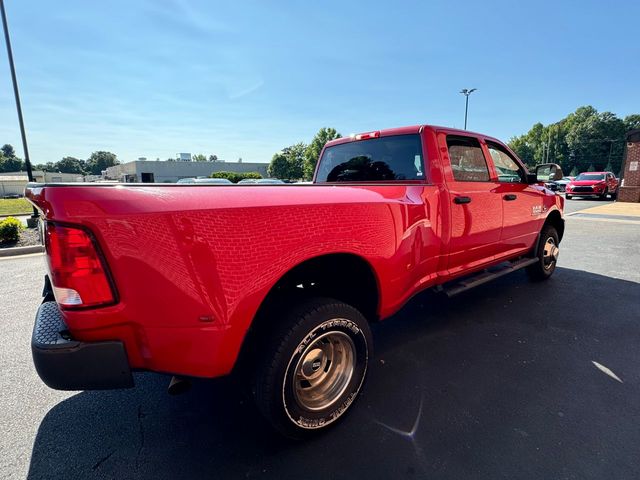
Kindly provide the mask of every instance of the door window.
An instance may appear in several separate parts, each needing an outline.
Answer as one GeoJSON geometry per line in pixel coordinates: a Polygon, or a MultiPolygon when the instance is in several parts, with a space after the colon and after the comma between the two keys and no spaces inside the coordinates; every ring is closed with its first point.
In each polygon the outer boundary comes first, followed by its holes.
{"type": "Polygon", "coordinates": [[[478,139],[471,137],[449,135],[447,138],[447,144],[453,175],[455,180],[461,182],[490,182],[490,177],[488,167],[478,139]]]}
{"type": "Polygon", "coordinates": [[[519,165],[504,149],[496,144],[487,141],[487,146],[495,166],[498,176],[498,181],[502,183],[520,183],[524,181],[523,171],[519,165]]]}

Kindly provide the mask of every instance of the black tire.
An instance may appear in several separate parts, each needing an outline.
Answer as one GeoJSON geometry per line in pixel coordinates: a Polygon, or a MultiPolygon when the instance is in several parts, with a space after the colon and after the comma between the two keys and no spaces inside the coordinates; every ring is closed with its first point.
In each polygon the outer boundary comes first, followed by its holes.
{"type": "Polygon", "coordinates": [[[565,194],[565,198],[568,200],[571,200],[572,198],[572,196],[567,194],[566,196],[565,194]]]}
{"type": "Polygon", "coordinates": [[[531,279],[538,281],[547,279],[551,277],[555,270],[557,262],[557,248],[559,245],[559,237],[556,229],[550,225],[545,225],[541,231],[539,241],[536,247],[535,257],[539,258],[537,262],[527,267],[527,272],[531,279]],[[556,247],[555,255],[551,255],[552,251],[550,247],[551,244],[556,247]]]}
{"type": "Polygon", "coordinates": [[[609,195],[608,189],[605,189],[605,190],[602,194],[598,196],[599,200],[606,200],[608,193],[609,195]]]}
{"type": "Polygon", "coordinates": [[[351,306],[331,298],[315,298],[300,303],[279,319],[280,323],[259,357],[263,359],[258,367],[254,383],[254,396],[258,408],[275,429],[287,437],[299,439],[324,430],[342,417],[356,399],[365,379],[369,360],[372,355],[372,337],[368,322],[360,312],[351,306]]]}
{"type": "Polygon", "coordinates": [[[617,198],[618,191],[617,189],[612,193],[610,193],[610,196],[611,200],[616,200],[617,198]]]}

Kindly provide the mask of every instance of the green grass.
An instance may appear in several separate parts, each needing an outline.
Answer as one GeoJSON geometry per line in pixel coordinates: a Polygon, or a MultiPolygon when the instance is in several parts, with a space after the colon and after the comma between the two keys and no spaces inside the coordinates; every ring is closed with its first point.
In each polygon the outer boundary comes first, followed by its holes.
{"type": "Polygon", "coordinates": [[[0,215],[21,215],[28,214],[32,212],[32,206],[26,199],[22,198],[16,199],[0,199],[0,215]]]}

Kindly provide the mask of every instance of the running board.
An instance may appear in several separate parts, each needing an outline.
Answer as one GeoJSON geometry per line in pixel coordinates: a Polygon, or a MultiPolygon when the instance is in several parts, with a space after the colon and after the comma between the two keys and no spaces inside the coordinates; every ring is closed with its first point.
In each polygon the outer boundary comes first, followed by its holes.
{"type": "Polygon", "coordinates": [[[530,258],[526,257],[510,262],[504,262],[496,266],[482,271],[470,276],[443,286],[439,290],[444,292],[449,298],[465,291],[483,284],[505,275],[533,264],[540,261],[538,258],[530,258]]]}

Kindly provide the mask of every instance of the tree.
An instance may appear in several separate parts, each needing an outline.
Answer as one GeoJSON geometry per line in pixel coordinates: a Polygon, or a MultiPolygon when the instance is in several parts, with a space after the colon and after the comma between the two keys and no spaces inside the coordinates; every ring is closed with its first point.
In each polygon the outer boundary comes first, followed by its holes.
{"type": "Polygon", "coordinates": [[[33,165],[33,170],[36,171],[54,172],[57,171],[56,166],[57,165],[52,162],[48,162],[44,164],[37,164],[33,165]]]}
{"type": "Polygon", "coordinates": [[[238,183],[240,180],[247,179],[261,179],[262,175],[258,172],[237,172],[221,171],[214,172],[209,176],[212,178],[225,178],[229,180],[234,183],[238,183]]]}
{"type": "Polygon", "coordinates": [[[509,145],[512,150],[518,155],[520,159],[528,165],[532,167],[535,163],[534,159],[535,151],[534,147],[530,144],[525,135],[518,137],[514,137],[510,140],[509,145]]]}
{"type": "Polygon", "coordinates": [[[274,155],[267,170],[269,175],[272,177],[281,179],[296,180],[303,178],[304,174],[304,170],[305,152],[308,146],[302,142],[300,142],[282,150],[274,155]]]}
{"type": "Polygon", "coordinates": [[[62,173],[84,174],[83,163],[82,161],[76,158],[72,157],[65,157],[56,163],[54,168],[58,171],[62,173]]]}
{"type": "Polygon", "coordinates": [[[95,153],[94,151],[86,162],[86,168],[88,172],[94,175],[101,175],[102,171],[109,167],[119,164],[116,155],[110,152],[104,151],[96,151],[95,153]]]}
{"type": "Polygon", "coordinates": [[[0,172],[16,172],[20,171],[24,169],[24,164],[22,160],[16,157],[7,157],[1,154],[0,159],[0,172]]]}
{"type": "Polygon", "coordinates": [[[640,129],[640,114],[633,114],[625,117],[624,120],[625,130],[628,131],[636,129],[640,129]]]}
{"type": "Polygon", "coordinates": [[[4,144],[1,148],[2,154],[5,158],[16,158],[15,151],[12,145],[8,144],[4,144]]]}
{"type": "Polygon", "coordinates": [[[574,152],[577,168],[583,171],[588,165],[596,170],[602,170],[608,162],[612,164],[615,172],[619,170],[621,165],[624,143],[625,126],[623,121],[611,112],[598,113],[593,107],[581,107],[575,114],[583,113],[584,109],[588,109],[588,115],[576,118],[567,131],[566,139],[569,149],[574,152]]]}
{"type": "Polygon", "coordinates": [[[290,165],[288,160],[286,156],[281,152],[277,152],[279,153],[274,154],[270,163],[267,169],[267,172],[270,177],[281,179],[290,179],[290,165]]]}
{"type": "Polygon", "coordinates": [[[0,172],[15,172],[20,171],[24,169],[24,164],[22,160],[16,157],[14,149],[12,145],[8,144],[4,144],[0,149],[0,172]]]}
{"type": "Polygon", "coordinates": [[[547,161],[560,164],[564,172],[585,171],[590,167],[601,170],[608,164],[612,167],[611,171],[618,172],[621,166],[624,144],[624,135],[626,131],[640,125],[640,115],[629,115],[623,120],[611,112],[598,112],[593,106],[583,106],[556,123],[545,125],[537,123],[525,134],[511,139],[509,145],[527,165],[531,167],[547,161]]]}
{"type": "Polygon", "coordinates": [[[209,159],[207,159],[211,162],[215,162],[219,160],[218,159],[217,155],[213,154],[211,155],[209,155],[209,159]]]}
{"type": "Polygon", "coordinates": [[[304,179],[312,179],[321,152],[325,144],[329,141],[337,138],[341,138],[341,134],[336,131],[336,129],[332,128],[322,127],[316,134],[309,145],[306,148],[304,155],[304,179]]]}
{"type": "Polygon", "coordinates": [[[207,157],[203,154],[194,154],[192,157],[192,161],[197,162],[205,162],[207,161],[207,157]]]}

